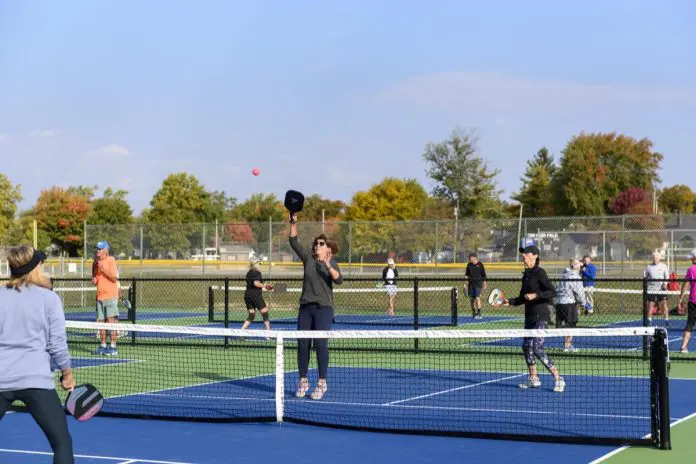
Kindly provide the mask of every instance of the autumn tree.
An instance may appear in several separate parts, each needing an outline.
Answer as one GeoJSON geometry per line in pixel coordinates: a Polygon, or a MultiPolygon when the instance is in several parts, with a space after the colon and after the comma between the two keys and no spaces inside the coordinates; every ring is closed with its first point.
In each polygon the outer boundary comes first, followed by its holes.
{"type": "Polygon", "coordinates": [[[531,217],[553,216],[555,212],[554,208],[553,193],[551,183],[556,170],[554,159],[546,147],[542,147],[537,153],[532,160],[527,161],[525,171],[521,179],[522,183],[522,189],[517,193],[511,197],[523,205],[525,215],[531,217]]]}
{"type": "Polygon", "coordinates": [[[477,154],[477,140],[475,136],[460,129],[455,129],[447,140],[439,143],[428,143],[425,147],[423,158],[428,164],[426,175],[437,183],[432,191],[433,195],[446,199],[453,206],[458,206],[461,217],[486,217],[497,214],[496,203],[500,194],[496,186],[496,178],[500,171],[496,169],[490,171],[487,161],[477,154]]]}
{"type": "Polygon", "coordinates": [[[90,203],[85,191],[78,188],[70,188],[66,189],[56,186],[41,192],[34,208],[34,214],[38,224],[38,228],[47,234],[49,240],[70,256],[74,257],[82,255],[84,222],[88,216],[91,208],[90,203]]]}
{"type": "MultiPolygon", "coordinates": [[[[386,178],[381,182],[374,185],[367,191],[355,193],[346,212],[346,220],[355,221],[352,235],[354,251],[360,253],[370,253],[383,252],[396,249],[399,242],[404,240],[405,224],[397,224],[393,221],[405,221],[419,218],[428,200],[428,195],[424,188],[414,179],[406,179],[386,178]],[[389,221],[375,223],[371,221],[389,221]]],[[[404,243],[399,243],[401,247],[408,246],[404,243]]]]}
{"type": "Polygon", "coordinates": [[[679,184],[662,189],[659,195],[659,205],[661,210],[666,213],[675,213],[692,214],[696,209],[696,193],[688,186],[679,184]]]}
{"type": "Polygon", "coordinates": [[[339,218],[345,213],[346,205],[343,201],[337,200],[331,200],[324,198],[317,194],[306,196],[303,210],[301,214],[303,221],[314,221],[318,222],[322,220],[334,220],[339,218]]]}
{"type": "Polygon", "coordinates": [[[658,172],[663,156],[652,150],[652,142],[646,138],[638,140],[628,136],[611,133],[583,134],[571,138],[563,151],[560,164],[552,183],[557,212],[565,215],[596,216],[606,215],[610,208],[611,201],[620,193],[632,187],[640,188],[648,192],[652,192],[653,186],[659,182],[658,172]]]}

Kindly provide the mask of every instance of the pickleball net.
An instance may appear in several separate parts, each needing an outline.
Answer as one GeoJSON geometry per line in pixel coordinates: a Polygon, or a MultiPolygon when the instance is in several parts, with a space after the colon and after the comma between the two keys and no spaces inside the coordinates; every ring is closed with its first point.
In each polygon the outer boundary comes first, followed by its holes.
{"type": "Polygon", "coordinates": [[[250,330],[118,324],[129,336],[119,340],[117,356],[95,355],[94,331],[114,327],[108,324],[67,321],[69,343],[78,382],[94,383],[107,397],[101,415],[200,421],[283,421],[362,430],[441,435],[507,438],[540,441],[669,446],[669,410],[666,332],[658,328],[520,330],[378,330],[315,332],[250,330]],[[312,353],[308,378],[311,387],[306,397],[297,397],[297,339],[329,339],[328,390],[320,401],[308,397],[317,383],[316,355],[312,353]],[[524,337],[542,337],[566,384],[563,392],[554,391],[554,379],[539,362],[539,388],[519,388],[529,381],[521,346],[524,337]],[[576,356],[562,352],[564,337],[570,335],[589,350],[598,356],[576,356]],[[639,353],[647,338],[651,352],[647,358],[639,353]]]}

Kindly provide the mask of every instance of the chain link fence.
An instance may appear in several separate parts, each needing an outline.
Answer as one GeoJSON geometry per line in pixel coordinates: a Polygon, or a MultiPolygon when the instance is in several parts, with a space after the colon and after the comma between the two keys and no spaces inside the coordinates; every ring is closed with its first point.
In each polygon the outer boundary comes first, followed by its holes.
{"type": "MultiPolygon", "coordinates": [[[[487,267],[488,273],[498,275],[518,275],[521,267],[517,250],[521,240],[534,240],[541,250],[546,269],[551,274],[561,273],[569,258],[589,255],[597,267],[600,276],[623,277],[640,277],[654,250],[660,250],[671,271],[681,274],[688,264],[685,258],[689,250],[696,247],[696,214],[623,216],[480,219],[462,219],[431,221],[384,221],[362,222],[332,221],[299,223],[300,241],[307,246],[317,234],[324,233],[336,239],[340,249],[337,257],[346,275],[353,276],[380,274],[388,257],[394,257],[401,275],[423,275],[462,274],[469,252],[475,251],[487,267]]],[[[53,249],[47,264],[48,271],[54,276],[88,277],[95,244],[103,239],[110,243],[112,253],[118,260],[121,273],[126,276],[213,275],[242,275],[250,257],[254,256],[262,261],[265,272],[270,275],[298,275],[301,271],[300,263],[288,244],[288,224],[281,222],[242,222],[203,224],[167,224],[85,225],[83,254],[86,258],[68,258],[53,249]]],[[[6,261],[2,256],[5,247],[0,246],[0,276],[7,273],[6,261]]]]}

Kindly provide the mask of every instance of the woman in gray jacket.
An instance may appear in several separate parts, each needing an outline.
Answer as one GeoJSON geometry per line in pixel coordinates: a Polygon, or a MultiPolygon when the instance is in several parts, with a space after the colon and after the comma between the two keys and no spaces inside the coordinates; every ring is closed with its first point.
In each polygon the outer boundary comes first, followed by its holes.
{"type": "Polygon", "coordinates": [[[16,399],[22,401],[46,436],[54,452],[53,464],[74,464],[72,443],[63,406],[55,390],[55,381],[51,366],[52,360],[62,372],[61,387],[68,391],[75,386],[68,347],[63,307],[59,297],[51,289],[51,282],[41,274],[45,255],[29,246],[20,246],[10,250],[8,258],[11,275],[10,281],[0,287],[0,378],[0,420],[16,399]]]}
{"type": "MultiPolygon", "coordinates": [[[[300,298],[300,307],[298,317],[298,330],[330,330],[334,315],[333,306],[333,285],[343,283],[343,277],[334,256],[338,251],[338,245],[332,240],[323,234],[319,235],[313,241],[311,249],[304,248],[299,242],[297,235],[296,215],[294,215],[291,222],[289,242],[292,248],[300,258],[304,267],[302,292],[300,298]]],[[[318,375],[318,382],[310,397],[315,400],[321,399],[328,389],[327,380],[327,374],[329,358],[328,339],[324,338],[314,339],[314,343],[317,353],[318,375]]],[[[299,380],[296,391],[296,397],[304,399],[310,387],[307,376],[310,353],[310,339],[298,339],[298,362],[299,380]]]]}

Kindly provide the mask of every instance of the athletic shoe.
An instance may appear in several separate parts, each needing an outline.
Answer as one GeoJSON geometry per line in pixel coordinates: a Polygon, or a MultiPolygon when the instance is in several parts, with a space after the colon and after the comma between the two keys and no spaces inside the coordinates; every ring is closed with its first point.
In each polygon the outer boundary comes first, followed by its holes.
{"type": "Polygon", "coordinates": [[[538,388],[541,386],[541,382],[539,378],[533,379],[532,378],[528,378],[527,382],[518,385],[519,388],[524,389],[538,388]]]}
{"type": "Polygon", "coordinates": [[[572,345],[569,347],[567,347],[563,349],[563,353],[564,352],[568,353],[569,352],[573,353],[577,351],[577,349],[573,346],[572,345]]]}
{"type": "Polygon", "coordinates": [[[558,380],[556,380],[555,385],[553,391],[556,392],[563,392],[565,389],[565,384],[566,386],[564,379],[561,377],[560,376],[558,380]]]}
{"type": "Polygon", "coordinates": [[[305,378],[304,380],[298,381],[297,387],[295,395],[296,397],[301,398],[306,397],[306,395],[309,390],[309,384],[308,382],[305,378]]]}
{"type": "Polygon", "coordinates": [[[310,397],[314,400],[320,400],[326,392],[328,389],[326,382],[322,382],[324,383],[318,383],[316,387],[312,393],[310,397]]]}
{"type": "Polygon", "coordinates": [[[106,355],[107,353],[108,348],[106,347],[98,346],[98,347],[94,352],[93,354],[98,355],[106,355]]]}
{"type": "Polygon", "coordinates": [[[106,355],[109,356],[114,356],[118,355],[118,352],[116,348],[114,347],[108,347],[107,350],[106,355]]]}
{"type": "Polygon", "coordinates": [[[683,348],[679,351],[682,353],[688,353],[688,349],[687,348],[683,348]]]}

